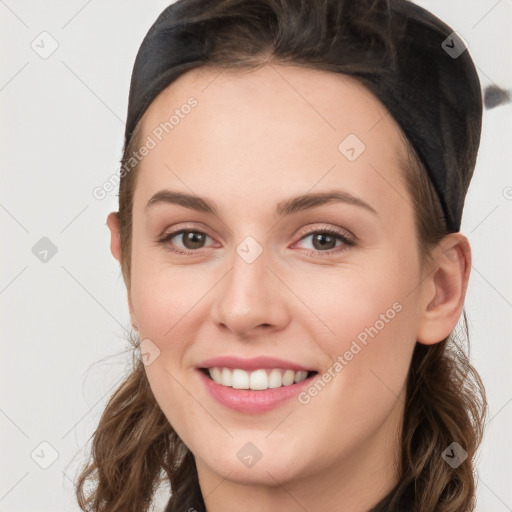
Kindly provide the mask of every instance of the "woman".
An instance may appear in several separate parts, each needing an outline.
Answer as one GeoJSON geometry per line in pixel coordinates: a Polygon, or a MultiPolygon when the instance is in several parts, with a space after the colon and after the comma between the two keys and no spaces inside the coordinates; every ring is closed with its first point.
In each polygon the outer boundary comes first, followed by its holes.
{"type": "Polygon", "coordinates": [[[131,323],[137,335],[133,370],[110,400],[93,437],[92,458],[77,481],[77,498],[83,511],[148,511],[159,482],[168,481],[172,492],[166,511],[299,511],[470,511],[475,507],[474,457],[482,436],[486,405],[482,382],[459,345],[456,329],[462,314],[471,263],[470,243],[459,231],[464,199],[474,168],[480,137],[482,107],[479,80],[464,42],[435,16],[407,1],[182,0],[163,11],[142,42],[132,74],[119,195],[119,211],[108,215],[112,254],[120,263],[127,288],[131,323]],[[97,486],[86,496],[83,488],[90,478],[97,486]]]}

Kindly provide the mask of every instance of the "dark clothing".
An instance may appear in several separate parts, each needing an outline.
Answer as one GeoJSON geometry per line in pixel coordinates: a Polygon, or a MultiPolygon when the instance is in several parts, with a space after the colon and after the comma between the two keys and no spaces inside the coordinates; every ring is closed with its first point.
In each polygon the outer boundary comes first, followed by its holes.
{"type": "Polygon", "coordinates": [[[414,512],[415,508],[414,483],[413,481],[406,489],[400,498],[398,505],[391,505],[391,500],[399,484],[393,489],[378,503],[368,512],[414,512]]]}

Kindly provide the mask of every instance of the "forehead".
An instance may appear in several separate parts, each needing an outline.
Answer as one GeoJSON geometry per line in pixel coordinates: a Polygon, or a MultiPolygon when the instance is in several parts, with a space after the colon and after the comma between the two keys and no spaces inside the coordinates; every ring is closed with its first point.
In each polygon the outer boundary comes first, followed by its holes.
{"type": "Polygon", "coordinates": [[[139,170],[140,196],[147,197],[165,185],[185,191],[188,185],[199,195],[207,195],[214,189],[231,195],[257,199],[262,193],[268,199],[303,193],[316,186],[326,188],[342,185],[350,192],[360,194],[364,190],[377,201],[386,187],[395,191],[386,190],[382,200],[396,193],[396,188],[403,188],[399,156],[404,150],[399,128],[383,104],[357,80],[346,75],[286,65],[267,64],[256,69],[241,71],[212,68],[200,68],[187,72],[163,91],[148,108],[143,119],[140,142],[153,138],[156,146],[144,157],[139,170]],[[191,97],[196,106],[189,106],[191,97]]]}
{"type": "Polygon", "coordinates": [[[197,99],[199,108],[194,109],[192,123],[195,130],[202,127],[204,132],[211,131],[212,127],[222,128],[225,136],[229,126],[238,127],[231,132],[241,136],[264,133],[273,128],[279,130],[283,127],[287,128],[286,133],[281,133],[280,140],[285,140],[285,135],[306,135],[313,139],[325,136],[335,141],[349,129],[363,139],[374,139],[370,133],[380,124],[380,129],[375,132],[375,136],[383,135],[391,142],[398,143],[399,128],[384,105],[357,79],[348,75],[283,64],[266,64],[254,69],[241,70],[200,67],[187,72],[181,76],[156,97],[144,115],[143,130],[147,131],[169,117],[175,109],[179,110],[192,95],[197,99]],[[296,121],[303,122],[297,126],[296,121]],[[242,133],[238,128],[243,127],[242,133]]]}

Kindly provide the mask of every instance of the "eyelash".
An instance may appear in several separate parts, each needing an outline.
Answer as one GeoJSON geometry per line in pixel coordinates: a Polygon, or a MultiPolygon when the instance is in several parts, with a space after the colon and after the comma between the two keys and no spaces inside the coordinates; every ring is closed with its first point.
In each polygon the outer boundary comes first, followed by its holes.
{"type": "MultiPolygon", "coordinates": [[[[304,249],[304,253],[309,256],[322,257],[340,253],[348,249],[347,248],[355,245],[355,241],[348,236],[344,231],[339,230],[329,227],[315,227],[313,228],[308,228],[304,234],[299,238],[298,242],[312,235],[319,234],[326,234],[334,237],[342,242],[341,245],[332,249],[324,251],[312,249],[304,249]]],[[[296,241],[293,245],[297,243],[296,241]]]]}
{"type": "MultiPolygon", "coordinates": [[[[304,253],[310,256],[327,255],[337,254],[347,249],[347,247],[355,246],[355,241],[349,238],[344,232],[336,230],[330,227],[322,228],[315,227],[309,230],[300,237],[298,241],[300,241],[313,234],[325,234],[333,236],[342,242],[342,245],[336,248],[325,251],[307,249],[304,253]]],[[[166,244],[173,238],[185,232],[190,232],[199,233],[211,238],[208,234],[201,230],[190,227],[186,227],[163,235],[157,242],[161,244],[166,244]]],[[[191,251],[181,251],[169,248],[171,252],[181,255],[193,255],[198,253],[202,248],[191,251]]]]}

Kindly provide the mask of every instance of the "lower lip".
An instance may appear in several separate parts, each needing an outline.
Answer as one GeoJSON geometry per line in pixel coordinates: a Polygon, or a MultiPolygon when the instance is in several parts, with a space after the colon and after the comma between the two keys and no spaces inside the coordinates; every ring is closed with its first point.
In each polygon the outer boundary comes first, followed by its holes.
{"type": "Polygon", "coordinates": [[[276,407],[299,394],[302,390],[310,384],[315,375],[314,374],[303,381],[287,386],[282,386],[278,388],[270,388],[266,390],[258,390],[236,389],[218,384],[213,380],[207,376],[201,370],[197,370],[208,391],[216,401],[224,406],[237,411],[247,413],[261,413],[272,409],[276,407]]]}

